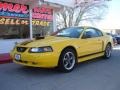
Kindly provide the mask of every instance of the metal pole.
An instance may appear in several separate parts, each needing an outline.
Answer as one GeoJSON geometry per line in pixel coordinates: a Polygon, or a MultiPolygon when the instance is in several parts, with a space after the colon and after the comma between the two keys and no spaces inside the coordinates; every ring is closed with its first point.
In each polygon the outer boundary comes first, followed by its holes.
{"type": "Polygon", "coordinates": [[[29,6],[29,11],[30,15],[29,20],[30,22],[29,26],[30,24],[30,37],[31,41],[33,38],[33,34],[32,21],[32,10],[29,6]]]}
{"type": "Polygon", "coordinates": [[[56,22],[57,24],[56,17],[56,13],[54,9],[53,12],[53,31],[52,32],[58,31],[57,30],[57,25],[56,22]]]}

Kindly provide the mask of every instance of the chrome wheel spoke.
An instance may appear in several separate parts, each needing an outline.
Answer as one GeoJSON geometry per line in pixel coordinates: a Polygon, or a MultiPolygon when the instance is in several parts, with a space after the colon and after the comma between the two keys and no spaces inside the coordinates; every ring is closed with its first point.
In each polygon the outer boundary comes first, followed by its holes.
{"type": "Polygon", "coordinates": [[[67,61],[64,65],[66,68],[68,66],[68,62],[67,61]]]}
{"type": "Polygon", "coordinates": [[[66,55],[69,60],[70,58],[70,53],[67,53],[66,55]]]}
{"type": "Polygon", "coordinates": [[[70,57],[70,62],[73,58],[74,57],[70,57]]]}
{"type": "Polygon", "coordinates": [[[109,45],[106,50],[106,56],[109,57],[110,57],[111,53],[111,47],[109,45]]]}
{"type": "Polygon", "coordinates": [[[75,57],[73,53],[71,52],[67,52],[64,56],[63,61],[64,67],[68,70],[72,69],[74,67],[75,61],[75,57]]]}

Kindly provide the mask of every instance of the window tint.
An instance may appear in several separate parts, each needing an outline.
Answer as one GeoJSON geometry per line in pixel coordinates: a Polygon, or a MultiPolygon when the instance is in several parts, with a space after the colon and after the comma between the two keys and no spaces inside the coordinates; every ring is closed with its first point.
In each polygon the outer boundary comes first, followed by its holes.
{"type": "Polygon", "coordinates": [[[87,28],[89,29],[86,29],[83,35],[83,38],[90,38],[95,37],[99,37],[103,35],[102,32],[96,29],[92,28],[87,28]]]}
{"type": "Polygon", "coordinates": [[[99,36],[103,36],[103,34],[100,30],[96,30],[96,32],[97,32],[99,36]]]}
{"type": "Polygon", "coordinates": [[[79,38],[79,37],[83,30],[83,28],[67,28],[65,29],[60,32],[58,32],[56,36],[63,37],[78,38],[79,38]]]}

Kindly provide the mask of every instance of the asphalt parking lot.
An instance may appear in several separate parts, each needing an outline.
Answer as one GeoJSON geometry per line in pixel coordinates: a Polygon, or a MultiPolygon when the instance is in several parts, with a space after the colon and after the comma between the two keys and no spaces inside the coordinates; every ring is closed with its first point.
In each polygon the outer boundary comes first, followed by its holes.
{"type": "Polygon", "coordinates": [[[102,58],[95,59],[91,61],[83,62],[85,63],[80,63],[72,72],[68,73],[63,73],[56,71],[58,70],[50,69],[31,68],[30,68],[19,65],[13,63],[3,64],[0,65],[0,90],[119,90],[120,88],[120,50],[120,46],[117,46],[114,50],[112,54],[112,56],[109,60],[105,60],[102,58]]]}

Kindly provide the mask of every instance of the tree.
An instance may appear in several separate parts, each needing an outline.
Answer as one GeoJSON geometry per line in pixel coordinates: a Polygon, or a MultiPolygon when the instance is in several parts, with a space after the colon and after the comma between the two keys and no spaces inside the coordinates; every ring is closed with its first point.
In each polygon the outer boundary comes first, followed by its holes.
{"type": "Polygon", "coordinates": [[[100,0],[92,0],[88,1],[90,0],[86,0],[82,2],[79,2],[75,7],[75,8],[64,7],[64,11],[63,9],[62,11],[57,13],[57,24],[58,28],[64,28],[72,26],[79,26],[82,22],[86,21],[89,22],[94,23],[94,21],[101,20],[105,14],[108,7],[106,1],[100,0]]]}

